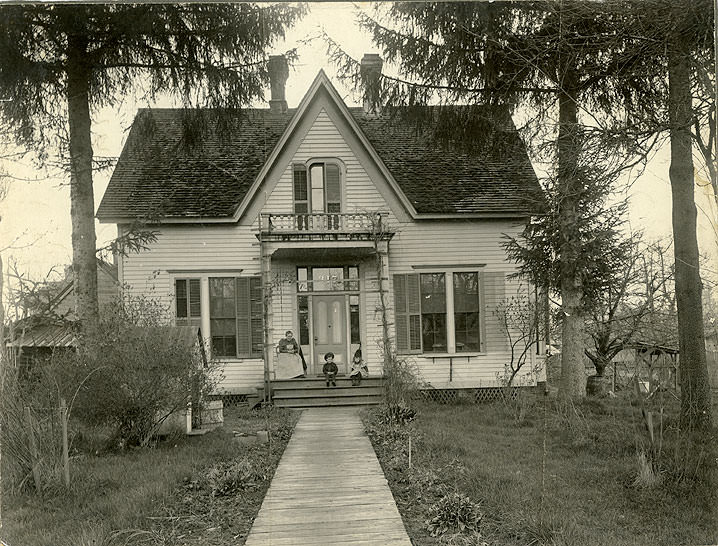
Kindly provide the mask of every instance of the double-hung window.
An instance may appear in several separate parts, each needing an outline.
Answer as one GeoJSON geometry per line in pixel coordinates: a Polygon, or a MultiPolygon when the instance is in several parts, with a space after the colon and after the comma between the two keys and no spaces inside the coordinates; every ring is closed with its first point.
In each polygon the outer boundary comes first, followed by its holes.
{"type": "Polygon", "coordinates": [[[446,289],[445,273],[426,273],[420,275],[422,342],[423,352],[439,352],[443,353],[447,352],[446,289]]]}
{"type": "Polygon", "coordinates": [[[457,352],[480,351],[480,318],[479,295],[479,276],[477,272],[454,272],[453,277],[455,346],[457,352]]]}
{"type": "Polygon", "coordinates": [[[217,357],[261,357],[263,342],[261,284],[259,277],[209,277],[210,326],[212,354],[217,357]]]}
{"type": "Polygon", "coordinates": [[[439,354],[469,352],[477,352],[483,350],[481,320],[482,322],[480,278],[478,271],[462,272],[443,271],[422,273],[393,275],[395,314],[396,346],[399,353],[430,354],[435,353],[439,354]]]}

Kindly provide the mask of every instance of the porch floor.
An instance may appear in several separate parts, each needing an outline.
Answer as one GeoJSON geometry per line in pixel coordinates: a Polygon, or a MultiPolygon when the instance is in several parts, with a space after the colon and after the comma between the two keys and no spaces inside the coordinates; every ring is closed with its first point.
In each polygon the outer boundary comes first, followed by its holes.
{"type": "Polygon", "coordinates": [[[303,411],[280,462],[259,513],[246,540],[246,546],[271,545],[343,545],[373,544],[410,546],[411,542],[407,534],[385,477],[358,415],[358,408],[311,408],[303,411]]]}

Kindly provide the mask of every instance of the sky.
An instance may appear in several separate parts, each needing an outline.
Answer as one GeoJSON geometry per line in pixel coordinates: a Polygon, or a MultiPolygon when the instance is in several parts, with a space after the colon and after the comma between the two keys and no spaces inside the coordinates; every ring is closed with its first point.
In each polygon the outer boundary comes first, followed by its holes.
{"type": "MultiPolygon", "coordinates": [[[[10,174],[7,197],[0,204],[0,248],[6,263],[16,261],[18,269],[36,279],[43,278],[54,268],[60,273],[71,260],[70,196],[67,176],[51,169],[41,169],[27,156],[20,160],[0,162],[0,167],[10,174]]],[[[277,54],[296,47],[300,60],[290,71],[286,91],[289,107],[296,107],[320,69],[324,69],[348,105],[359,104],[359,99],[335,78],[336,71],[329,63],[325,46],[320,39],[307,43],[306,39],[323,29],[339,43],[347,53],[358,59],[365,53],[379,53],[368,37],[354,23],[354,6],[369,10],[369,3],[352,4],[319,2],[311,4],[311,11],[270,53],[277,54]]],[[[659,151],[629,190],[629,222],[632,229],[643,230],[649,239],[671,238],[671,199],[668,173],[669,151],[665,148],[659,151]]],[[[128,99],[115,107],[93,112],[93,149],[96,156],[117,157],[120,153],[137,108],[152,106],[173,106],[168,103],[147,104],[128,99]]],[[[699,189],[696,193],[699,223],[699,242],[702,251],[710,257],[703,269],[718,280],[718,229],[708,218],[718,218],[718,211],[710,197],[699,189]]],[[[95,173],[94,189],[96,209],[107,186],[112,171],[95,173]]],[[[96,223],[98,247],[104,245],[116,235],[116,226],[96,223]]],[[[392,72],[392,67],[385,65],[385,70],[392,72]]],[[[51,274],[55,279],[59,273],[51,274]]]]}

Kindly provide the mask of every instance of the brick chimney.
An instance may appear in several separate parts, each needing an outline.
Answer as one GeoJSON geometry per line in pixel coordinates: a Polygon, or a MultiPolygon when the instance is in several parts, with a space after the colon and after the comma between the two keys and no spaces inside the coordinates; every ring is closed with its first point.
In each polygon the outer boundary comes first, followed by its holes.
{"type": "Polygon", "coordinates": [[[365,114],[376,114],[380,113],[381,104],[380,99],[380,78],[382,73],[383,61],[379,54],[372,54],[366,53],[361,60],[360,72],[365,88],[363,105],[365,114]]]}
{"type": "Polygon", "coordinates": [[[271,112],[276,113],[285,113],[288,107],[285,94],[285,85],[288,78],[288,66],[287,61],[284,55],[275,55],[269,57],[268,64],[268,70],[270,79],[271,93],[271,98],[269,102],[271,112]]]}

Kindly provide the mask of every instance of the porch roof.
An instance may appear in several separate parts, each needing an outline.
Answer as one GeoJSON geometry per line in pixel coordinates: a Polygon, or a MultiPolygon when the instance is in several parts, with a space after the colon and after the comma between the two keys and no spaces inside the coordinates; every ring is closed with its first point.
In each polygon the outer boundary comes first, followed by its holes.
{"type": "Polygon", "coordinates": [[[347,263],[368,257],[377,254],[373,245],[357,246],[357,242],[352,242],[353,246],[349,247],[342,246],[338,247],[284,246],[269,250],[273,259],[290,260],[300,260],[304,263],[324,263],[331,262],[339,264],[347,263]]]}

